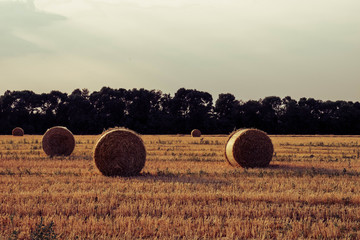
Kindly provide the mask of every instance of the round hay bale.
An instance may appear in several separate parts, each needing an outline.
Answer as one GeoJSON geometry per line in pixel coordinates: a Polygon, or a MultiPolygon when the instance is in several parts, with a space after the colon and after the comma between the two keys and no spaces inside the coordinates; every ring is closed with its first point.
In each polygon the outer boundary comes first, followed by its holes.
{"type": "Polygon", "coordinates": [[[12,131],[12,135],[15,136],[23,136],[24,134],[24,130],[22,128],[18,127],[14,128],[12,131]]]}
{"type": "Polygon", "coordinates": [[[66,127],[56,126],[47,130],[43,136],[42,141],[42,146],[45,153],[51,157],[56,156],[69,156],[73,151],[75,147],[75,139],[72,133],[66,127]]]}
{"type": "Polygon", "coordinates": [[[260,130],[256,129],[241,129],[231,134],[228,139],[225,148],[225,155],[226,159],[230,165],[235,166],[240,166],[246,168],[261,167],[267,167],[272,159],[274,148],[271,140],[266,133],[260,130]]]}
{"type": "Polygon", "coordinates": [[[146,150],[143,142],[140,136],[133,131],[123,128],[118,128],[107,131],[103,134],[95,145],[94,154],[95,165],[104,176],[130,176],[139,174],[145,165],[146,157],[146,150]]]}
{"type": "Polygon", "coordinates": [[[191,135],[193,137],[201,137],[201,131],[197,129],[193,129],[195,130],[192,130],[191,135]]]}

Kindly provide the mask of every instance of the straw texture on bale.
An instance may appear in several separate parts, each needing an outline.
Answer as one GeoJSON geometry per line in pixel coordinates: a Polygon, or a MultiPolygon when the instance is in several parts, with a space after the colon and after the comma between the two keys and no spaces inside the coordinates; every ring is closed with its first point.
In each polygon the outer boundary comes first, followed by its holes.
{"type": "Polygon", "coordinates": [[[51,157],[56,156],[69,156],[73,151],[75,147],[75,140],[73,134],[65,127],[57,126],[51,128],[47,130],[43,136],[42,141],[42,146],[45,153],[51,157]]]}
{"type": "Polygon", "coordinates": [[[267,167],[272,159],[274,148],[271,140],[266,133],[260,130],[256,129],[242,129],[232,133],[229,137],[226,144],[225,151],[225,155],[226,159],[230,165],[235,166],[240,166],[245,168],[262,167],[267,167]]]}
{"type": "Polygon", "coordinates": [[[145,165],[146,157],[146,150],[143,141],[139,135],[133,131],[123,128],[117,128],[105,132],[98,141],[94,150],[94,157],[95,165],[104,176],[130,176],[139,174],[145,165]]]}
{"type": "Polygon", "coordinates": [[[24,134],[24,130],[22,128],[18,127],[14,128],[12,131],[12,135],[15,136],[23,136],[24,134]]]}
{"type": "Polygon", "coordinates": [[[195,130],[192,130],[191,135],[193,137],[201,137],[201,131],[197,129],[193,129],[195,130]]]}

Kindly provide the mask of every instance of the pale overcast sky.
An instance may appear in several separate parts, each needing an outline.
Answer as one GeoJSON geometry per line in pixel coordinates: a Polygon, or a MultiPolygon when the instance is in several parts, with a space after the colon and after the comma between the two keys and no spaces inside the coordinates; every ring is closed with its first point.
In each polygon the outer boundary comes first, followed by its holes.
{"type": "Polygon", "coordinates": [[[182,87],[207,91],[216,99],[219,93],[230,93],[243,100],[263,98],[267,96],[290,96],[294,98],[309,97],[325,100],[343,100],[360,101],[360,0],[48,0],[20,1],[0,0],[0,95],[7,90],[30,90],[40,93],[56,90],[70,93],[76,88],[87,88],[92,92],[104,86],[115,88],[137,88],[156,89],[172,94],[182,87]]]}

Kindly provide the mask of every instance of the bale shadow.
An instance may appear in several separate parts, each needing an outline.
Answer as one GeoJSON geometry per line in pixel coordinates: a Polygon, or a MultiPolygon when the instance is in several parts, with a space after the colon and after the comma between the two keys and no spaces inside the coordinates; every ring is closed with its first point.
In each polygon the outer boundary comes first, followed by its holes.
{"type": "Polygon", "coordinates": [[[343,175],[360,176],[360,172],[359,172],[355,170],[343,168],[344,169],[338,169],[322,168],[311,166],[297,166],[286,164],[272,164],[267,167],[267,169],[270,169],[286,171],[295,172],[304,174],[308,174],[315,175],[313,174],[319,175],[323,175],[334,176],[343,175]]]}
{"type": "Polygon", "coordinates": [[[197,184],[218,185],[228,185],[232,183],[223,179],[219,179],[215,178],[212,176],[201,176],[197,174],[193,174],[190,176],[174,174],[170,173],[161,175],[148,173],[140,173],[139,175],[128,177],[128,178],[146,181],[158,182],[177,183],[184,183],[197,184]]]}

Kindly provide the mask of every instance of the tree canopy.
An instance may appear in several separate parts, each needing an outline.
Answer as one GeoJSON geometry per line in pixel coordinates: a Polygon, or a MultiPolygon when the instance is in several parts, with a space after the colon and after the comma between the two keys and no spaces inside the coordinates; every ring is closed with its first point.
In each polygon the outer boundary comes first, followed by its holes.
{"type": "Polygon", "coordinates": [[[275,96],[269,96],[262,99],[245,101],[238,100],[230,93],[220,94],[213,105],[213,98],[209,93],[192,89],[181,88],[172,96],[158,90],[134,89],[113,89],[106,86],[99,90],[91,93],[86,89],[75,89],[71,94],[55,91],[48,93],[37,94],[30,90],[18,91],[6,91],[0,98],[0,134],[11,134],[11,130],[17,126],[22,127],[27,134],[42,134],[49,128],[56,125],[66,126],[75,134],[98,134],[110,127],[121,126],[129,128],[143,134],[188,134],[194,128],[200,129],[203,134],[227,134],[235,129],[244,128],[257,128],[272,134],[360,134],[360,103],[348,101],[324,101],[311,98],[302,98],[297,101],[288,96],[282,99],[275,96]]]}

